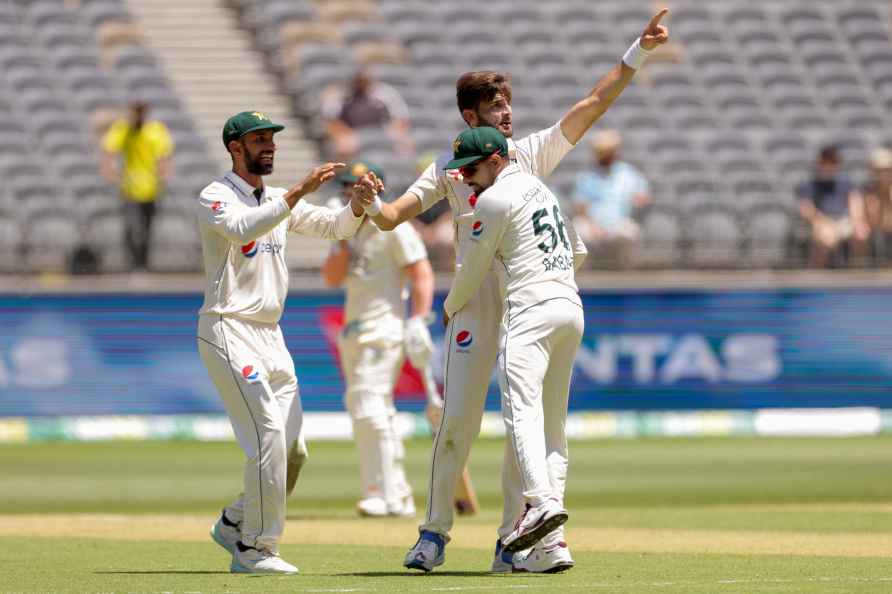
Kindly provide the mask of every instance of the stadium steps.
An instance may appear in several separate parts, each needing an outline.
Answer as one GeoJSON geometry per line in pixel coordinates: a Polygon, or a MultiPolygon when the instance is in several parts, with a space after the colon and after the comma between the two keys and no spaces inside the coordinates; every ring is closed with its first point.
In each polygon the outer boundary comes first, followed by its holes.
{"type": "MultiPolygon", "coordinates": [[[[251,47],[250,36],[237,26],[236,16],[218,0],[151,0],[129,0],[130,11],[143,27],[146,39],[164,65],[172,85],[193,117],[198,131],[205,141],[212,157],[221,172],[230,169],[230,159],[221,145],[222,124],[231,114],[248,109],[257,109],[268,113],[270,117],[286,126],[286,131],[276,136],[278,149],[276,172],[267,178],[269,185],[288,187],[301,179],[321,160],[315,143],[307,139],[303,125],[292,116],[289,98],[276,90],[277,84],[265,67],[262,55],[251,47]]],[[[291,235],[286,256],[290,268],[308,270],[320,267],[330,249],[327,241],[291,235]]]]}
{"type": "Polygon", "coordinates": [[[267,112],[273,119],[286,125],[287,131],[277,137],[278,152],[276,172],[268,180],[271,185],[289,186],[305,174],[319,159],[315,145],[306,139],[302,125],[292,117],[288,98],[276,91],[276,83],[266,71],[261,55],[252,48],[248,37],[238,27],[229,10],[217,0],[154,0],[150,2],[130,0],[128,4],[131,13],[143,28],[147,42],[154,50],[162,62],[174,88],[195,120],[197,129],[207,144],[210,154],[221,172],[231,167],[228,155],[221,147],[220,133],[225,119],[239,110],[256,109],[267,112]]]}

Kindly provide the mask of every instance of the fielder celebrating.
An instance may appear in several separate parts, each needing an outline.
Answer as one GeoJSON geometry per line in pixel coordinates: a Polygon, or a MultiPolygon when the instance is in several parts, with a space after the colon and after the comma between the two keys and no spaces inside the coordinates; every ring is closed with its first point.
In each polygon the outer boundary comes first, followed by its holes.
{"type": "Polygon", "coordinates": [[[301,435],[302,411],[294,365],[278,325],[288,287],[288,271],[283,253],[288,231],[330,239],[352,238],[363,219],[363,205],[358,198],[338,211],[314,206],[300,200],[332,177],[343,164],[330,163],[314,168],[307,177],[289,189],[264,187],[262,176],[272,173],[275,149],[273,134],[285,129],[260,112],[243,112],[230,117],[223,129],[223,142],[232,159],[232,170],[206,187],[201,193],[197,206],[207,284],[198,324],[198,348],[202,359],[224,403],[236,437],[246,456],[244,491],[224,511],[210,533],[214,540],[232,554],[231,572],[294,574],[299,570],[279,557],[276,546],[284,529],[287,493],[292,489],[307,452],[301,435]]]}
{"type": "MultiPolygon", "coordinates": [[[[432,351],[432,343],[425,320],[430,312],[433,296],[434,277],[422,239],[411,225],[401,225],[391,232],[382,232],[370,221],[365,221],[353,240],[336,242],[321,271],[324,279],[330,287],[344,286],[346,291],[345,325],[338,342],[342,372],[346,383],[345,405],[353,423],[353,432],[359,456],[362,497],[356,507],[362,516],[415,516],[415,507],[411,489],[403,470],[404,447],[394,425],[396,411],[393,401],[393,390],[406,355],[412,364],[424,372],[432,351]],[[410,293],[411,316],[406,320],[406,299],[410,293]]],[[[375,165],[357,160],[339,174],[337,179],[342,185],[342,200],[349,202],[353,196],[353,185],[370,170],[383,182],[384,175],[375,165]]]]}
{"type": "MultiPolygon", "coordinates": [[[[449,334],[457,339],[448,345],[445,384],[445,411],[432,456],[432,468],[426,519],[419,529],[421,537],[405,558],[405,566],[428,571],[442,562],[442,550],[453,523],[452,503],[457,474],[464,468],[471,443],[478,433],[488,386],[498,349],[498,321],[502,316],[502,303],[498,294],[495,274],[492,270],[462,310],[459,328],[453,320],[449,334]]],[[[516,142],[512,140],[511,86],[507,77],[494,72],[470,72],[460,77],[457,83],[457,103],[463,117],[470,127],[493,126],[507,138],[509,159],[524,172],[545,179],[599,117],[607,111],[654,49],[668,40],[668,30],[659,22],[669,12],[665,9],[656,14],[616,67],[599,80],[590,94],[572,107],[558,123],[516,142]]],[[[447,198],[453,210],[456,244],[456,270],[460,271],[474,234],[476,195],[462,184],[460,173],[442,170],[444,162],[431,165],[405,194],[390,204],[374,203],[368,212],[380,229],[389,229],[429,208],[440,199],[447,198]]],[[[503,539],[513,531],[514,520],[523,508],[519,475],[510,442],[506,444],[502,481],[505,504],[492,569],[498,573],[515,570],[512,555],[503,551],[503,539]]],[[[523,569],[527,571],[548,572],[573,563],[562,532],[560,528],[543,540],[541,554],[533,555],[523,569]]],[[[567,222],[566,232],[572,248],[574,265],[578,268],[585,256],[585,247],[567,222]]],[[[374,183],[372,179],[364,186],[367,193],[373,191],[374,183]]]]}
{"type": "MultiPolygon", "coordinates": [[[[460,169],[463,179],[478,195],[474,236],[444,304],[444,319],[457,318],[481,285],[495,261],[499,295],[505,305],[500,327],[498,373],[506,435],[519,469],[525,510],[512,531],[501,539],[505,552],[512,553],[527,549],[568,520],[563,504],[568,461],[565,427],[571,373],[584,328],[582,305],[574,278],[573,258],[558,200],[542,182],[509,162],[507,141],[495,128],[483,127],[463,131],[455,142],[454,159],[447,164],[448,169],[460,169]]],[[[553,569],[562,570],[571,567],[571,561],[553,569]]]]}

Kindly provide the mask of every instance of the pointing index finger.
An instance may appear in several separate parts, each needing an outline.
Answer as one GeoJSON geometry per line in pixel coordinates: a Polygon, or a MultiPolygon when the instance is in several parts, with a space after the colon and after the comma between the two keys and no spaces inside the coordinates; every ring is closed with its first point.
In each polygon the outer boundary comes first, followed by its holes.
{"type": "Polygon", "coordinates": [[[648,31],[654,31],[659,24],[662,19],[670,10],[666,8],[663,8],[652,18],[648,25],[646,29],[648,31]]]}

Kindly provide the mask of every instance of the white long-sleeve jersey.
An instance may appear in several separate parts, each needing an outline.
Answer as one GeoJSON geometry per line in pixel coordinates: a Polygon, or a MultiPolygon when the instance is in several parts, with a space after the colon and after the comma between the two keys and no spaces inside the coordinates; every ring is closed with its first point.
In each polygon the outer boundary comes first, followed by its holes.
{"type": "Polygon", "coordinates": [[[277,324],[281,316],[288,287],[288,272],[284,252],[288,232],[328,239],[348,239],[354,236],[365,215],[355,217],[349,205],[337,210],[311,205],[302,200],[291,210],[284,198],[285,188],[266,187],[259,201],[253,194],[254,188],[231,170],[202,190],[197,207],[207,285],[200,314],[220,314],[263,323],[277,324]]]}
{"type": "MultiPolygon", "coordinates": [[[[460,173],[456,170],[444,171],[443,167],[452,155],[445,155],[429,166],[407,191],[418,197],[422,205],[422,210],[426,210],[443,198],[448,199],[452,209],[455,241],[456,267],[460,265],[470,244],[475,207],[477,198],[469,187],[463,183],[460,173]]],[[[552,126],[529,135],[517,141],[508,138],[509,159],[525,172],[545,181],[574,146],[565,138],[559,122],[552,126]]],[[[582,264],[588,251],[567,219],[567,235],[571,243],[576,269],[582,264]]]]}
{"type": "Polygon", "coordinates": [[[568,297],[578,301],[578,290],[574,276],[573,252],[557,198],[538,178],[523,172],[517,164],[510,164],[499,174],[494,184],[479,196],[468,249],[461,266],[457,267],[451,290],[443,306],[450,318],[471,299],[494,263],[502,298],[506,303],[506,315],[555,297],[568,297]]]}

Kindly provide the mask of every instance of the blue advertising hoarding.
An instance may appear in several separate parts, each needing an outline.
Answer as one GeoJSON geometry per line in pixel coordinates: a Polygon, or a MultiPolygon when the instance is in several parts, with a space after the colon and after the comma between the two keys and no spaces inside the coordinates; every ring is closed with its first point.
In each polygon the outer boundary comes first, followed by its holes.
{"type": "MultiPolygon", "coordinates": [[[[576,362],[570,405],[572,410],[695,410],[862,406],[892,408],[892,289],[799,289],[732,291],[651,290],[583,292],[587,328],[576,362]]],[[[202,300],[198,294],[168,295],[95,294],[93,295],[0,296],[0,416],[219,414],[224,412],[198,356],[195,344],[196,313],[202,300]]],[[[341,411],[342,385],[333,339],[342,323],[340,294],[290,295],[282,327],[296,365],[305,408],[310,411],[341,411]]],[[[406,370],[398,384],[397,401],[400,410],[420,411],[425,399],[418,377],[406,370]]],[[[491,383],[487,409],[499,409],[497,384],[491,383]]],[[[442,355],[443,329],[436,325],[431,329],[442,355]]],[[[437,364],[433,373],[441,381],[442,365],[437,364]]]]}

